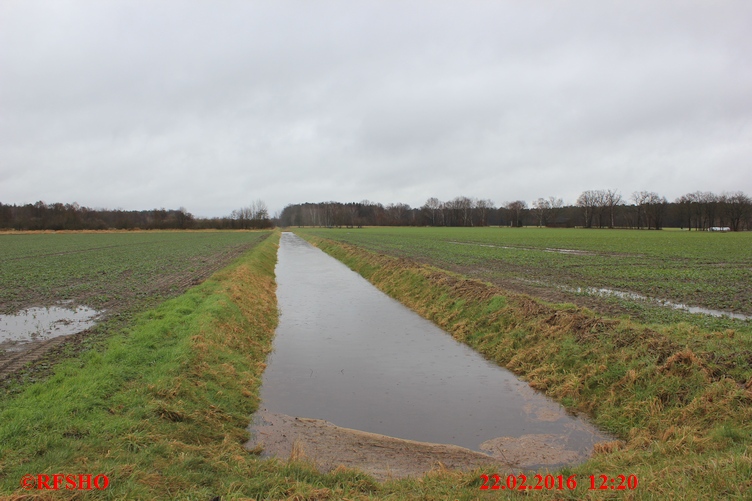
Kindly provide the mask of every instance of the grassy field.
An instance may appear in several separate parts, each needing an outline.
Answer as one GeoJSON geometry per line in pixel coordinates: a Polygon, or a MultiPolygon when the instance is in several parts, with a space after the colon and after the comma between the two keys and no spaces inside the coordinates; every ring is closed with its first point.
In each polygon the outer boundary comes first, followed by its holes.
{"type": "Polygon", "coordinates": [[[254,245],[270,232],[222,232],[218,231],[170,232],[149,231],[145,232],[114,232],[0,233],[0,313],[8,314],[29,306],[49,306],[64,300],[102,310],[121,310],[135,301],[155,302],[170,297],[203,279],[241,253],[254,245]]]}
{"type": "Polygon", "coordinates": [[[691,315],[653,303],[615,296],[600,296],[591,289],[605,288],[695,306],[752,315],[752,232],[724,233],[665,231],[603,230],[527,228],[368,228],[364,229],[304,229],[299,232],[354,244],[373,251],[412,259],[493,283],[516,292],[526,293],[553,302],[574,302],[617,316],[622,313],[644,322],[670,324],[685,321],[706,329],[750,329],[752,323],[716,319],[707,315],[691,315]]]}

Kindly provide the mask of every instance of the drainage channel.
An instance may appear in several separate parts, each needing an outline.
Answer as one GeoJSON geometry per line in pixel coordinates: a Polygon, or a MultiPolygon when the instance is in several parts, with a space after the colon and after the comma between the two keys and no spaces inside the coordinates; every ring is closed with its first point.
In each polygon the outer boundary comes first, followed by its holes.
{"type": "Polygon", "coordinates": [[[261,407],[249,428],[254,437],[248,445],[263,448],[266,455],[279,455],[267,449],[272,442],[305,440],[307,421],[311,433],[325,435],[320,426],[331,426],[429,444],[449,444],[520,467],[557,466],[585,461],[596,442],[612,440],[584,420],[567,414],[559,404],[538,393],[507,370],[493,364],[431,323],[376,289],[361,276],[292,233],[282,233],[276,270],[278,303],[281,316],[261,388],[261,407]]]}

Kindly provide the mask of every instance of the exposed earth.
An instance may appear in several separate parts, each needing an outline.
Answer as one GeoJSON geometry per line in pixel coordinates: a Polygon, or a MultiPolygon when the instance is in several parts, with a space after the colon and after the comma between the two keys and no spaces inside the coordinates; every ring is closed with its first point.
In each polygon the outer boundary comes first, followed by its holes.
{"type": "Polygon", "coordinates": [[[263,410],[257,412],[251,427],[252,439],[245,445],[248,449],[260,451],[264,457],[276,457],[282,459],[300,459],[312,461],[320,471],[326,472],[342,467],[360,470],[381,481],[409,477],[419,477],[431,471],[445,469],[468,471],[481,468],[487,473],[495,472],[507,474],[529,468],[552,467],[567,463],[577,463],[588,459],[577,451],[567,450],[565,438],[552,435],[525,435],[517,438],[499,437],[483,443],[481,447],[487,454],[452,445],[412,441],[336,426],[328,421],[284,415],[263,410]]]}

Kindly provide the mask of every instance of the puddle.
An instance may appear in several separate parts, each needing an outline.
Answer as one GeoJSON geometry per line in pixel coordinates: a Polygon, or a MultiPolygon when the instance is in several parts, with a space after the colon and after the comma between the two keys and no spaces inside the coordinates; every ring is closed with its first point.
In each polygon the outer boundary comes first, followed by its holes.
{"type": "Polygon", "coordinates": [[[528,461],[527,466],[545,465],[549,467],[586,459],[595,443],[612,440],[585,421],[567,414],[559,404],[536,392],[510,372],[490,362],[434,325],[376,289],[358,274],[291,233],[282,233],[276,271],[278,300],[281,316],[261,388],[261,412],[323,420],[337,426],[422,443],[449,444],[490,455],[504,443],[500,437],[528,444],[555,436],[562,460],[528,461]]]}
{"type": "MultiPolygon", "coordinates": [[[[668,300],[648,297],[637,293],[621,291],[606,288],[582,287],[573,288],[564,286],[556,286],[560,289],[579,294],[583,294],[619,297],[623,299],[652,302],[659,305],[682,310],[695,314],[703,314],[718,317],[727,317],[740,320],[752,320],[752,315],[748,315],[720,310],[711,309],[672,302],[668,300]]],[[[549,248],[537,248],[510,246],[452,241],[447,241],[451,244],[486,247],[514,250],[522,250],[557,253],[570,255],[593,256],[598,254],[593,252],[573,249],[549,248]]],[[[524,280],[535,283],[544,283],[539,281],[524,280]]]]}
{"type": "Polygon", "coordinates": [[[467,242],[449,241],[447,243],[458,245],[463,245],[485,247],[514,250],[520,250],[544,252],[565,254],[572,255],[593,256],[598,254],[593,252],[575,249],[551,248],[541,248],[518,246],[506,246],[490,244],[484,244],[467,242]]]}
{"type": "Polygon", "coordinates": [[[34,307],[23,310],[14,315],[0,315],[0,345],[11,352],[29,343],[77,333],[95,325],[101,312],[85,306],[79,306],[74,309],[54,306],[52,307],[34,307]]]}
{"type": "Polygon", "coordinates": [[[586,294],[604,296],[611,296],[629,300],[642,301],[650,302],[658,305],[686,311],[693,314],[703,314],[718,317],[726,317],[741,320],[751,320],[752,316],[725,311],[693,306],[662,299],[651,298],[637,293],[621,291],[605,288],[582,287],[574,288],[560,287],[566,290],[580,294],[586,294]]]}

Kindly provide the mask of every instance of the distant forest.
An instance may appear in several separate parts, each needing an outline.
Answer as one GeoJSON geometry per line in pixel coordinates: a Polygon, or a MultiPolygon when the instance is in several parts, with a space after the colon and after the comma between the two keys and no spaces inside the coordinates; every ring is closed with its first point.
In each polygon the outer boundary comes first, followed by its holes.
{"type": "Polygon", "coordinates": [[[353,203],[330,202],[295,204],[286,206],[276,223],[281,226],[315,226],[338,227],[383,226],[523,226],[658,229],[669,227],[703,230],[722,228],[737,231],[752,229],[752,198],[740,192],[717,195],[710,192],[696,192],[685,195],[672,202],[654,192],[636,192],[627,200],[617,190],[590,190],[582,193],[574,205],[565,206],[559,197],[539,198],[528,205],[525,201],[519,200],[505,203],[497,208],[492,201],[461,196],[448,201],[430,198],[418,209],[405,204],[384,205],[368,201],[353,203]]]}
{"type": "Polygon", "coordinates": [[[0,204],[0,229],[22,230],[185,229],[258,229],[282,226],[358,227],[371,226],[513,226],[660,229],[666,227],[703,230],[727,228],[732,231],[752,230],[752,198],[741,192],[714,194],[710,192],[696,192],[685,195],[672,202],[654,192],[635,192],[626,200],[617,190],[590,190],[582,193],[574,205],[565,206],[559,197],[539,198],[529,205],[523,200],[508,201],[498,208],[491,200],[460,196],[448,201],[430,197],[422,207],[414,208],[402,203],[384,205],[369,201],[353,203],[329,202],[295,204],[287,205],[278,217],[271,218],[264,201],[258,200],[221,218],[196,218],[185,209],[157,209],[137,211],[93,209],[72,204],[38,202],[34,204],[18,205],[0,204]]]}
{"type": "Polygon", "coordinates": [[[48,204],[40,201],[34,204],[18,205],[5,205],[0,202],[0,228],[20,230],[95,230],[118,229],[255,229],[270,228],[274,225],[263,202],[254,202],[250,206],[233,211],[231,215],[220,218],[196,218],[184,208],[174,210],[158,209],[135,211],[100,209],[92,209],[74,204],[64,204],[60,203],[48,204]]]}

